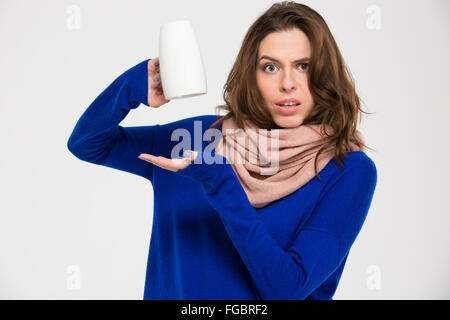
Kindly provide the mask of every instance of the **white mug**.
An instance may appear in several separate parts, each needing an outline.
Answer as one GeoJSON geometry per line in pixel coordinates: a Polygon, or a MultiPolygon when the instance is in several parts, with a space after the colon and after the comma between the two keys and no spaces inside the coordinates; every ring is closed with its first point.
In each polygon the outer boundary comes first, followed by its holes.
{"type": "Polygon", "coordinates": [[[207,93],[206,74],[204,68],[204,64],[194,31],[190,22],[186,20],[167,22],[160,27],[159,48],[159,59],[161,80],[165,98],[169,100],[174,99],[190,97],[200,95],[207,93]]]}

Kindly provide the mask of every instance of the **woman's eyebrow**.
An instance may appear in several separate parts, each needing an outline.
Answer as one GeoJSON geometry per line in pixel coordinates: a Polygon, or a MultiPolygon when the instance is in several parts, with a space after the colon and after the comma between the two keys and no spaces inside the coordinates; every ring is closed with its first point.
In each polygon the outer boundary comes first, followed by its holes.
{"type": "MultiPolygon", "coordinates": [[[[266,55],[264,55],[258,60],[266,59],[279,63],[281,62],[276,59],[266,55]]],[[[308,57],[303,57],[305,58],[301,58],[294,61],[292,62],[295,63],[306,62],[310,61],[310,58],[308,57]]]]}

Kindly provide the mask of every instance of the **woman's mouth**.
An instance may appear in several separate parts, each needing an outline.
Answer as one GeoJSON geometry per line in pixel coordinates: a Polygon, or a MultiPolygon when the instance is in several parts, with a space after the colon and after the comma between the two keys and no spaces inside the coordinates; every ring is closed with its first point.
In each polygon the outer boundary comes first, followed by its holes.
{"type": "Polygon", "coordinates": [[[300,104],[286,106],[277,104],[275,104],[275,105],[277,109],[280,113],[289,115],[290,114],[294,113],[300,109],[300,104]]]}

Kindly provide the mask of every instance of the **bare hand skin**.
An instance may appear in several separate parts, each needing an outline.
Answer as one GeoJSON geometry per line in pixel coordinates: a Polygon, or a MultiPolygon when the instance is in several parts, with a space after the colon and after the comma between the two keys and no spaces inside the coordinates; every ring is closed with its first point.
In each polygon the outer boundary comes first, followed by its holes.
{"type": "Polygon", "coordinates": [[[170,101],[165,98],[163,89],[162,87],[159,65],[157,67],[155,64],[159,63],[159,58],[157,57],[148,61],[148,105],[152,107],[157,108],[166,103],[170,101]]]}
{"type": "Polygon", "coordinates": [[[159,156],[155,156],[148,154],[144,153],[139,156],[140,159],[154,164],[155,165],[164,169],[176,172],[185,168],[195,160],[198,154],[199,153],[195,151],[191,151],[190,155],[185,156],[184,158],[170,159],[163,157],[159,156]]]}

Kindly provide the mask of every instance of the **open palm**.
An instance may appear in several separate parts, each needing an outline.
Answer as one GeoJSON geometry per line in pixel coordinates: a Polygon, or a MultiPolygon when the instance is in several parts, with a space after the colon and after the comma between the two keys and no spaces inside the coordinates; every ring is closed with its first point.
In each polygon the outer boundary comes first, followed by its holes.
{"type": "Polygon", "coordinates": [[[195,160],[198,154],[196,151],[186,151],[183,158],[179,158],[171,159],[160,156],[156,156],[144,153],[139,156],[140,159],[147,161],[155,165],[164,169],[176,172],[185,168],[195,160]]]}

